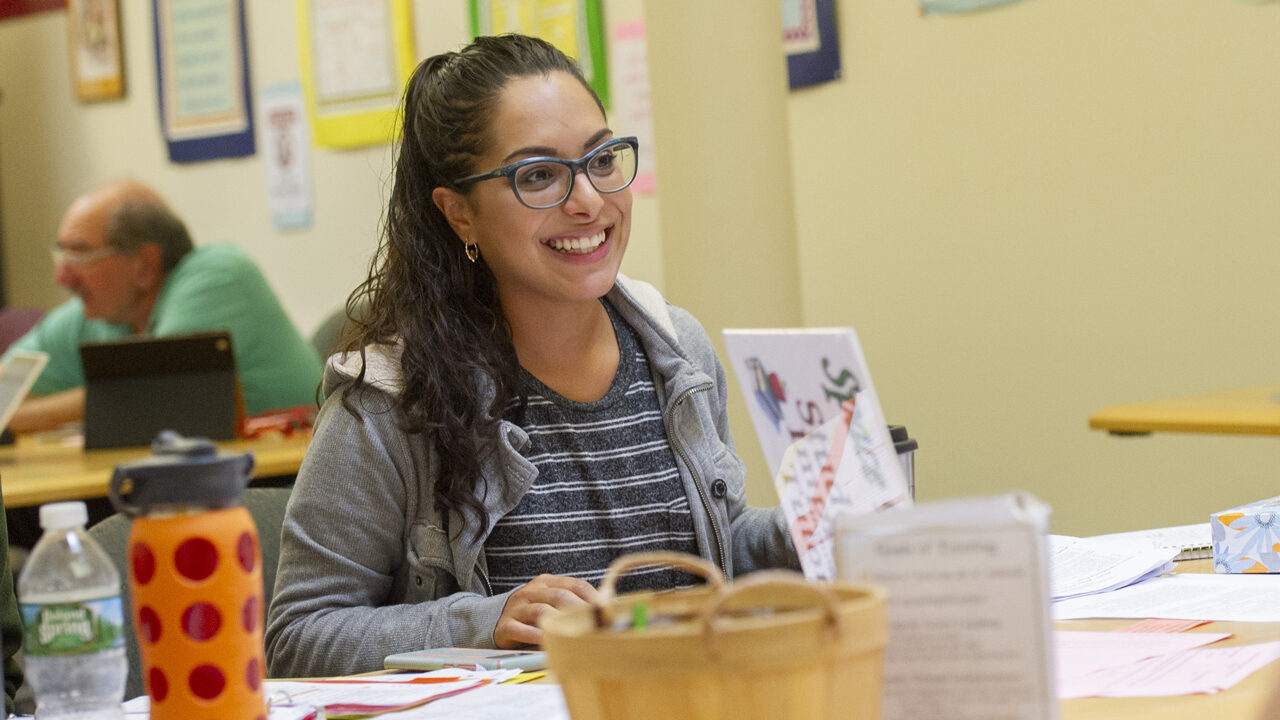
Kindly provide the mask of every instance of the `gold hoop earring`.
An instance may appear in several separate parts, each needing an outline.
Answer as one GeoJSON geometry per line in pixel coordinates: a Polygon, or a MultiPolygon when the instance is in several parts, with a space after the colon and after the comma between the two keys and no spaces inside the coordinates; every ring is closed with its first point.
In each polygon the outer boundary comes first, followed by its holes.
{"type": "Polygon", "coordinates": [[[479,258],[479,252],[478,245],[474,243],[464,243],[464,250],[467,257],[473,264],[479,258]]]}

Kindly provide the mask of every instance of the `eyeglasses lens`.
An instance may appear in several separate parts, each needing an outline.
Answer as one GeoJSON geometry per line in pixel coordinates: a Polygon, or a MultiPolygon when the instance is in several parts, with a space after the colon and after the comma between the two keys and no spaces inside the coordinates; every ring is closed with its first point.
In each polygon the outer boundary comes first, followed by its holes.
{"type": "MultiPolygon", "coordinates": [[[[573,170],[569,165],[556,162],[539,162],[519,168],[514,177],[514,185],[521,200],[530,207],[539,208],[553,207],[563,202],[568,196],[571,190],[573,170]]],[[[618,192],[628,186],[635,177],[637,165],[636,151],[627,143],[616,143],[601,147],[588,159],[586,166],[587,176],[596,190],[602,193],[618,192]]]]}

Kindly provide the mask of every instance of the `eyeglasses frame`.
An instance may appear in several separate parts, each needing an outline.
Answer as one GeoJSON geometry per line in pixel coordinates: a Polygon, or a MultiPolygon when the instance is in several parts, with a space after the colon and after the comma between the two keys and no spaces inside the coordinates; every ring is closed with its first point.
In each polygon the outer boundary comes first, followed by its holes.
{"type": "Polygon", "coordinates": [[[563,205],[572,195],[578,172],[584,173],[593,189],[602,194],[610,194],[622,191],[631,185],[638,173],[638,139],[634,136],[626,136],[605,141],[578,159],[574,160],[552,157],[533,157],[523,159],[488,172],[472,175],[457,181],[457,186],[461,189],[480,181],[502,177],[506,177],[514,195],[521,204],[531,209],[551,209],[563,205]],[[571,170],[568,188],[563,198],[551,205],[543,206],[534,206],[525,201],[516,186],[515,174],[521,169],[529,165],[550,162],[566,166],[571,170]],[[597,187],[588,170],[589,163],[599,153],[606,149],[618,145],[628,145],[636,156],[636,170],[626,184],[615,190],[604,191],[597,187]]]}
{"type": "Polygon", "coordinates": [[[62,247],[59,243],[54,243],[50,250],[55,267],[64,263],[76,267],[82,267],[92,265],[112,256],[123,254],[122,250],[111,245],[106,245],[98,248],[88,249],[70,249],[62,247]]]}

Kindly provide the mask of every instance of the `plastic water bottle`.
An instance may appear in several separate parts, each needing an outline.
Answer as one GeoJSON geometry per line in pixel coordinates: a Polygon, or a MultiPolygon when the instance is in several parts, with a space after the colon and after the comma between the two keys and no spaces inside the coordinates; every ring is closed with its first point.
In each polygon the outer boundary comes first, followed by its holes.
{"type": "Polygon", "coordinates": [[[43,505],[38,512],[43,535],[34,547],[19,576],[17,589],[24,623],[25,677],[34,690],[37,720],[123,719],[121,706],[127,672],[124,644],[120,576],[109,557],[83,528],[88,516],[83,502],[66,502],[43,505]]]}

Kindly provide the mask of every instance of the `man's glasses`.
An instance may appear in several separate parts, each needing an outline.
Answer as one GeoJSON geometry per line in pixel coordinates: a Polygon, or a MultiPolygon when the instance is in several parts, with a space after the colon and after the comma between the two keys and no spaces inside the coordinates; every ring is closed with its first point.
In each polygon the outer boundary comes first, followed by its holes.
{"type": "Polygon", "coordinates": [[[610,140],[595,148],[578,160],[543,157],[528,158],[491,171],[464,178],[457,183],[462,186],[493,178],[506,177],[518,200],[530,209],[550,209],[565,203],[572,193],[576,176],[580,172],[585,172],[590,184],[600,193],[605,194],[618,192],[628,187],[636,177],[638,142],[634,136],[610,140]]]}
{"type": "Polygon", "coordinates": [[[73,266],[86,266],[100,261],[113,255],[119,254],[119,250],[110,246],[91,249],[77,248],[67,248],[55,243],[51,249],[51,255],[55,266],[65,264],[73,266]]]}

